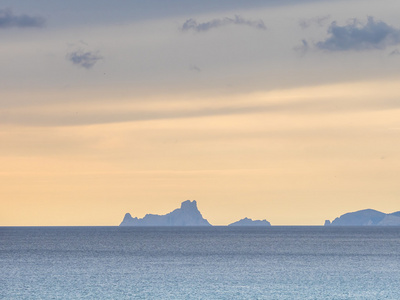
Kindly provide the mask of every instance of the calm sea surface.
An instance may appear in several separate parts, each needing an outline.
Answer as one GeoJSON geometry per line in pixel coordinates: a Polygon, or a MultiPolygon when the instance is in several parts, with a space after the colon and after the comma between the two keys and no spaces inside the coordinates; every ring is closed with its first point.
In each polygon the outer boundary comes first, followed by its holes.
{"type": "Polygon", "coordinates": [[[44,227],[10,228],[2,227],[0,231],[0,299],[227,299],[400,299],[400,228],[365,227],[360,228],[310,227],[231,228],[225,227],[197,228],[67,227],[44,227]]]}

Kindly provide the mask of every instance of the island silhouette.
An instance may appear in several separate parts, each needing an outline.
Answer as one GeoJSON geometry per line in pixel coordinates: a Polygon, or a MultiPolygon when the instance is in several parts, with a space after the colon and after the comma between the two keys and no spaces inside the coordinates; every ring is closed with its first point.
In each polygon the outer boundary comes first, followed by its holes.
{"type": "MultiPolygon", "coordinates": [[[[124,218],[120,225],[121,226],[212,226],[202,215],[198,209],[196,200],[191,201],[187,200],[182,202],[180,208],[176,209],[171,212],[164,215],[151,214],[147,214],[142,218],[132,217],[130,213],[126,213],[124,218]]],[[[265,220],[253,220],[246,217],[238,221],[228,225],[229,226],[272,226],[269,222],[265,220]]]]}
{"type": "Polygon", "coordinates": [[[212,226],[207,220],[203,218],[200,212],[197,207],[197,203],[194,199],[193,201],[188,200],[181,203],[181,207],[165,215],[147,214],[142,219],[135,217],[134,219],[128,212],[125,216],[120,226],[212,226]]]}
{"type": "Polygon", "coordinates": [[[370,209],[361,210],[344,214],[336,218],[331,222],[328,220],[325,221],[325,226],[400,226],[400,211],[388,214],[376,210],[370,209]]]}
{"type": "MultiPolygon", "coordinates": [[[[126,213],[120,226],[212,226],[208,220],[203,217],[197,206],[196,200],[187,200],[182,202],[180,207],[164,215],[151,214],[147,214],[142,218],[132,217],[130,213],[126,213]]],[[[330,220],[326,220],[324,226],[400,226],[400,211],[387,214],[373,209],[365,209],[357,211],[346,213],[336,218],[331,222],[330,220]]],[[[272,226],[267,220],[254,220],[246,217],[228,225],[229,226],[272,226]]]]}
{"type": "Polygon", "coordinates": [[[271,226],[270,222],[264,219],[265,220],[253,220],[249,218],[245,217],[245,218],[230,224],[227,226],[271,226]]]}

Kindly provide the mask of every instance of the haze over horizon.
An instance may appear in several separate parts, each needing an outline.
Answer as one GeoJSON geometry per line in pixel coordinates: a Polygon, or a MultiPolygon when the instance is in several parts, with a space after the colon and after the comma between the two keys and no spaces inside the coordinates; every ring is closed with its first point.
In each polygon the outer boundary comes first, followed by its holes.
{"type": "Polygon", "coordinates": [[[118,225],[126,212],[141,218],[147,213],[165,214],[178,207],[183,200],[195,199],[204,218],[214,225],[228,224],[245,217],[268,220],[273,225],[322,225],[325,219],[332,219],[347,212],[370,208],[389,213],[400,210],[400,117],[400,4],[399,0],[263,1],[160,0],[136,1],[22,1],[0,0],[0,35],[2,42],[0,56],[0,226],[118,225]]]}

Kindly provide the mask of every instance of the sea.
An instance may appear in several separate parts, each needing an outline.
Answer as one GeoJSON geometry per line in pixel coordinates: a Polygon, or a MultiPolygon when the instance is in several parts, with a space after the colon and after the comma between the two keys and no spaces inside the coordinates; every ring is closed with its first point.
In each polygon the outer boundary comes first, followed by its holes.
{"type": "Polygon", "coordinates": [[[289,227],[272,226],[268,227],[0,227],[0,299],[393,299],[400,300],[400,227],[289,227]]]}

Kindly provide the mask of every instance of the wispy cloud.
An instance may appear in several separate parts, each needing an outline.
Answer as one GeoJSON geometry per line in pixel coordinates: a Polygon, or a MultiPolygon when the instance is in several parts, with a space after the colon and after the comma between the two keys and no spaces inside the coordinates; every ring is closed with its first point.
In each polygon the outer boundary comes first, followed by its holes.
{"type": "Polygon", "coordinates": [[[67,59],[75,65],[83,68],[88,69],[92,68],[98,61],[103,59],[103,57],[97,52],[78,50],[67,54],[67,59]]]}
{"type": "Polygon", "coordinates": [[[300,54],[301,55],[305,55],[306,53],[309,49],[309,42],[308,44],[307,40],[303,39],[301,40],[301,44],[295,47],[294,46],[294,50],[300,54]]]}
{"type": "Polygon", "coordinates": [[[219,19],[215,19],[202,23],[198,23],[195,19],[189,18],[181,27],[182,31],[190,31],[190,30],[198,32],[202,32],[207,31],[211,29],[220,27],[233,24],[237,25],[241,25],[248,26],[258,29],[265,30],[267,29],[263,21],[261,20],[251,20],[243,18],[236,14],[233,18],[228,18],[228,17],[219,19]]]}
{"type": "Polygon", "coordinates": [[[305,29],[313,25],[316,25],[320,27],[324,26],[329,20],[332,17],[329,15],[325,15],[327,16],[316,17],[308,19],[303,19],[299,20],[299,26],[303,29],[305,29]]]}
{"type": "Polygon", "coordinates": [[[396,49],[392,51],[389,55],[390,56],[399,56],[400,54],[400,50],[398,49],[396,49]]]}
{"type": "Polygon", "coordinates": [[[368,17],[367,23],[363,24],[355,18],[350,24],[343,26],[337,25],[337,22],[332,22],[328,30],[329,37],[322,41],[316,43],[317,48],[330,51],[336,51],[359,50],[357,51],[376,49],[384,49],[388,46],[400,44],[400,30],[389,25],[382,21],[375,21],[373,17],[368,17]]]}
{"type": "Polygon", "coordinates": [[[191,65],[189,68],[190,71],[201,72],[201,69],[199,67],[195,65],[191,65]]]}
{"type": "MultiPolygon", "coordinates": [[[[316,87],[308,92],[310,96],[299,99],[284,101],[268,101],[267,97],[276,98],[279,94],[266,95],[265,101],[253,100],[248,100],[238,103],[233,103],[229,100],[225,102],[212,101],[202,104],[192,103],[189,107],[176,102],[172,109],[168,104],[160,102],[146,107],[139,107],[130,103],[115,103],[111,105],[98,103],[81,103],[67,104],[59,103],[52,105],[17,107],[11,107],[0,111],[0,124],[17,124],[25,126],[72,126],[156,120],[197,118],[213,116],[218,116],[264,114],[307,114],[311,115],[332,114],[367,111],[377,111],[398,110],[400,106],[398,99],[397,82],[386,85],[375,85],[371,83],[356,84],[351,90],[346,92],[345,85],[339,85],[323,87],[316,87]],[[324,98],[331,90],[341,91],[337,96],[324,98]],[[374,91],[365,92],[367,86],[372,87],[374,91]],[[354,94],[354,90],[359,91],[359,94],[354,94]]],[[[289,95],[295,95],[305,92],[301,89],[292,91],[289,95]]]]}
{"type": "Polygon", "coordinates": [[[25,14],[18,15],[14,14],[12,10],[10,9],[0,9],[0,28],[3,28],[2,29],[15,27],[20,28],[39,27],[43,27],[45,24],[45,19],[41,17],[36,16],[32,16],[25,14]]]}

